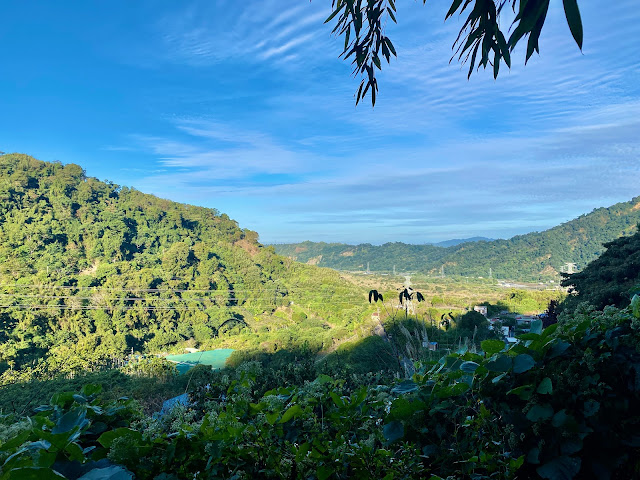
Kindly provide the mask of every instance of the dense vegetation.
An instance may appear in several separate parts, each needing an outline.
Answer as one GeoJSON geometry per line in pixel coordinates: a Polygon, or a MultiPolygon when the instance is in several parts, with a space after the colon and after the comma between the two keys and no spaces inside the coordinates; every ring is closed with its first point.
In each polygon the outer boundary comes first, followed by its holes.
{"type": "Polygon", "coordinates": [[[0,369],[12,374],[21,367],[28,366],[48,372],[76,372],[107,366],[121,360],[127,352],[154,353],[184,347],[236,346],[241,341],[251,347],[274,350],[304,345],[316,351],[352,334],[365,310],[359,291],[335,272],[295,263],[258,244],[256,233],[239,227],[236,222],[212,209],[179,204],[124,187],[86,177],[79,165],[41,162],[24,154],[0,155],[0,369]],[[48,356],[48,365],[41,365],[43,358],[48,356]]]}
{"type": "Polygon", "coordinates": [[[564,280],[575,287],[556,323],[555,302],[549,308],[550,326],[536,319],[527,331],[516,325],[514,311],[538,311],[563,297],[559,291],[498,290],[491,282],[474,280],[485,296],[488,314],[517,329],[520,343],[508,345],[481,314],[469,309],[471,298],[454,292],[468,285],[464,279],[420,279],[424,294],[406,295],[401,306],[393,282],[379,290],[385,297],[369,307],[360,287],[342,280],[336,272],[293,262],[258,244],[257,236],[214,210],[181,205],[86,177],[79,166],[43,163],[23,155],[0,156],[0,217],[1,359],[4,369],[0,381],[0,479],[142,479],[245,478],[334,479],[467,478],[624,479],[640,477],[640,298],[637,294],[640,233],[608,243],[604,254],[581,272],[564,280]],[[225,370],[215,371],[201,365],[180,376],[173,365],[152,354],[188,345],[238,347],[225,370]],[[189,403],[159,413],[164,399],[188,391],[189,403]],[[118,363],[131,348],[138,354],[118,363]],[[435,339],[440,350],[430,350],[435,339]]]}
{"type": "Polygon", "coordinates": [[[479,276],[488,277],[491,269],[494,278],[528,281],[557,280],[565,263],[575,263],[578,269],[582,269],[604,251],[603,244],[624,235],[631,235],[640,219],[640,196],[627,202],[619,203],[608,208],[599,208],[590,213],[545,231],[516,236],[507,240],[479,241],[460,244],[444,248],[432,245],[410,245],[397,242],[376,246],[368,244],[354,245],[305,242],[297,244],[287,244],[273,245],[276,252],[302,262],[343,270],[365,270],[368,264],[371,271],[379,272],[404,271],[421,272],[437,276],[442,270],[445,275],[479,276]]]}
{"type": "Polygon", "coordinates": [[[609,308],[603,312],[582,308],[543,331],[539,322],[510,349],[500,340],[484,340],[481,352],[464,348],[437,361],[422,361],[412,378],[398,383],[383,375],[351,375],[345,378],[323,375],[313,378],[313,362],[291,365],[283,378],[254,362],[245,364],[231,372],[212,372],[202,368],[193,374],[192,406],[174,409],[169,415],[150,417],[141,415],[133,402],[123,399],[105,406],[99,387],[88,385],[78,392],[59,393],[27,420],[5,419],[0,431],[0,456],[3,478],[161,478],[386,478],[534,478],[560,479],[583,478],[633,479],[640,473],[638,429],[640,425],[640,353],[640,304],[634,310],[609,308]],[[273,388],[274,379],[290,380],[288,387],[273,388]]]}
{"type": "Polygon", "coordinates": [[[583,271],[570,275],[566,275],[562,283],[565,287],[570,287],[572,293],[565,303],[565,307],[569,308],[581,302],[587,302],[599,309],[611,304],[621,308],[628,305],[633,295],[640,292],[640,231],[633,236],[620,238],[604,245],[607,250],[597,259],[591,263],[583,271]]]}

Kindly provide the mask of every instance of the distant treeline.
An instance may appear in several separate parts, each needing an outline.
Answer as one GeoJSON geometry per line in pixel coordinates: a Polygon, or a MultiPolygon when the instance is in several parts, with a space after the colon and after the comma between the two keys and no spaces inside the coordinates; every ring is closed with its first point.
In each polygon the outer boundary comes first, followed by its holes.
{"type": "Polygon", "coordinates": [[[276,252],[301,262],[342,270],[366,270],[368,265],[373,272],[392,272],[395,268],[397,272],[419,272],[433,275],[437,274],[490,277],[524,281],[557,280],[561,272],[569,270],[565,264],[575,264],[571,268],[581,270],[604,251],[603,244],[634,233],[640,220],[640,195],[627,202],[619,203],[607,208],[600,208],[548,230],[516,236],[507,240],[479,241],[469,242],[447,247],[432,245],[414,245],[397,242],[377,246],[369,244],[350,245],[337,243],[309,242],[273,245],[276,252]]]}

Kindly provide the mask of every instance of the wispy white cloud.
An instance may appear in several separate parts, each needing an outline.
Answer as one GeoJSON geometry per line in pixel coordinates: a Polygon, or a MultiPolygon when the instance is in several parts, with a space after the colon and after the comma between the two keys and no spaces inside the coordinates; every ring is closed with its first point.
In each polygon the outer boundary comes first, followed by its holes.
{"type": "Polygon", "coordinates": [[[231,8],[199,1],[189,4],[183,8],[173,12],[158,23],[158,30],[162,32],[161,36],[166,54],[165,58],[173,62],[205,67],[214,65],[226,60],[232,60],[249,64],[278,65],[280,60],[298,58],[313,49],[321,39],[327,36],[328,32],[323,22],[330,12],[322,2],[284,5],[274,0],[267,0],[262,2],[244,2],[231,8]]]}
{"type": "MultiPolygon", "coordinates": [[[[173,123],[174,131],[134,138],[138,146],[155,156],[168,173],[145,176],[141,185],[161,195],[220,208],[261,234],[266,241],[320,239],[364,242],[441,240],[449,236],[506,236],[549,227],[584,212],[638,195],[640,88],[629,79],[638,78],[639,53],[621,39],[634,30],[630,25],[640,20],[630,0],[622,0],[610,17],[600,18],[597,8],[589,5],[583,10],[587,42],[583,54],[577,49],[566,26],[561,6],[553,6],[541,40],[541,53],[524,66],[523,51],[513,56],[514,65],[494,81],[490,72],[478,71],[467,81],[466,70],[454,60],[450,65],[451,44],[462,21],[443,22],[435,5],[402,4],[399,14],[400,25],[388,27],[400,56],[380,74],[381,95],[374,110],[364,104],[354,109],[353,93],[357,84],[348,77],[349,66],[334,59],[341,49],[322,22],[326,14],[318,3],[296,5],[273,16],[273,2],[258,9],[249,1],[217,21],[229,26],[221,36],[202,12],[202,3],[180,13],[170,24],[164,44],[172,61],[207,67],[238,62],[265,65],[284,71],[266,79],[272,82],[252,106],[239,101],[246,110],[224,110],[228,116],[210,114],[221,102],[218,97],[208,101],[207,115],[182,117],[173,123]]],[[[247,90],[233,90],[239,99],[247,90]]]]}

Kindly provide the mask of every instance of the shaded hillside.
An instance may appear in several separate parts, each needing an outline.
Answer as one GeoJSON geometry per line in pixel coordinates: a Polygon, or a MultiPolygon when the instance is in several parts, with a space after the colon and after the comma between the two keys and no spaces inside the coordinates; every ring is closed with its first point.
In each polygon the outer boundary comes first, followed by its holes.
{"type": "Polygon", "coordinates": [[[336,272],[294,263],[259,244],[256,233],[239,227],[237,223],[214,209],[179,204],[87,176],[79,165],[42,162],[23,154],[0,155],[0,367],[13,367],[37,360],[48,352],[63,358],[94,358],[96,362],[132,351],[157,352],[188,342],[190,346],[207,345],[213,338],[228,331],[261,330],[261,339],[269,341],[270,348],[282,348],[295,341],[307,341],[311,348],[321,348],[324,342],[331,343],[333,334],[327,324],[343,326],[358,315],[325,302],[332,294],[344,298],[353,293],[353,286],[341,280],[336,272]],[[299,338],[288,331],[296,325],[291,316],[304,321],[305,338],[299,338]]]}
{"type": "Polygon", "coordinates": [[[635,230],[635,226],[640,220],[640,196],[628,202],[619,203],[608,208],[601,208],[543,232],[535,232],[505,240],[483,241],[470,242],[448,247],[440,247],[432,245],[411,245],[400,243],[389,243],[379,246],[367,244],[353,245],[306,242],[295,244],[274,245],[276,252],[302,262],[343,270],[365,270],[368,262],[371,272],[391,272],[395,264],[396,271],[417,271],[437,275],[442,269],[445,275],[489,276],[490,268],[493,277],[521,280],[541,280],[556,279],[566,263],[575,263],[577,269],[581,269],[600,255],[604,250],[603,244],[624,235],[631,235],[635,230]]]}
{"type": "Polygon", "coordinates": [[[573,294],[568,296],[563,303],[563,307],[570,310],[581,302],[588,302],[598,309],[602,309],[609,304],[621,308],[628,306],[633,295],[640,293],[640,232],[628,237],[624,237],[605,244],[606,250],[601,256],[592,262],[583,271],[570,275],[564,275],[563,285],[572,289],[573,294]]]}

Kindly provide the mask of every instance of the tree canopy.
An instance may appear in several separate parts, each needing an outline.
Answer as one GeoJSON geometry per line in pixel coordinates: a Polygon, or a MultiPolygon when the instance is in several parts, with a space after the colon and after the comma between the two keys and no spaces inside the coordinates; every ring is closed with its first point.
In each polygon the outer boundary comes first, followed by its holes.
{"type": "MultiPolygon", "coordinates": [[[[525,64],[535,52],[539,52],[539,38],[547,16],[550,0],[453,0],[444,19],[448,19],[457,13],[466,18],[454,43],[452,60],[457,57],[458,61],[469,64],[468,78],[475,69],[492,67],[494,78],[498,76],[501,63],[511,68],[511,54],[520,40],[527,39],[525,64]],[[511,22],[500,21],[506,14],[513,17],[511,22]],[[510,25],[506,30],[503,25],[510,25]]],[[[382,60],[390,61],[392,55],[397,56],[396,50],[390,38],[385,33],[385,26],[389,20],[397,24],[395,0],[332,0],[333,11],[325,23],[333,21],[335,25],[332,33],[344,37],[344,49],[340,56],[352,61],[354,75],[363,76],[356,94],[356,104],[370,92],[371,103],[375,105],[378,88],[375,69],[382,70],[382,60]]],[[[564,11],[572,36],[581,50],[583,42],[582,22],[577,0],[563,0],[564,11]]]]}
{"type": "Polygon", "coordinates": [[[592,262],[583,270],[575,274],[565,275],[561,285],[573,289],[573,295],[568,297],[564,303],[564,307],[570,309],[580,302],[588,302],[600,310],[609,304],[620,308],[628,306],[633,295],[640,292],[640,231],[631,236],[622,237],[616,240],[604,244],[606,251],[597,259],[592,262]]]}

